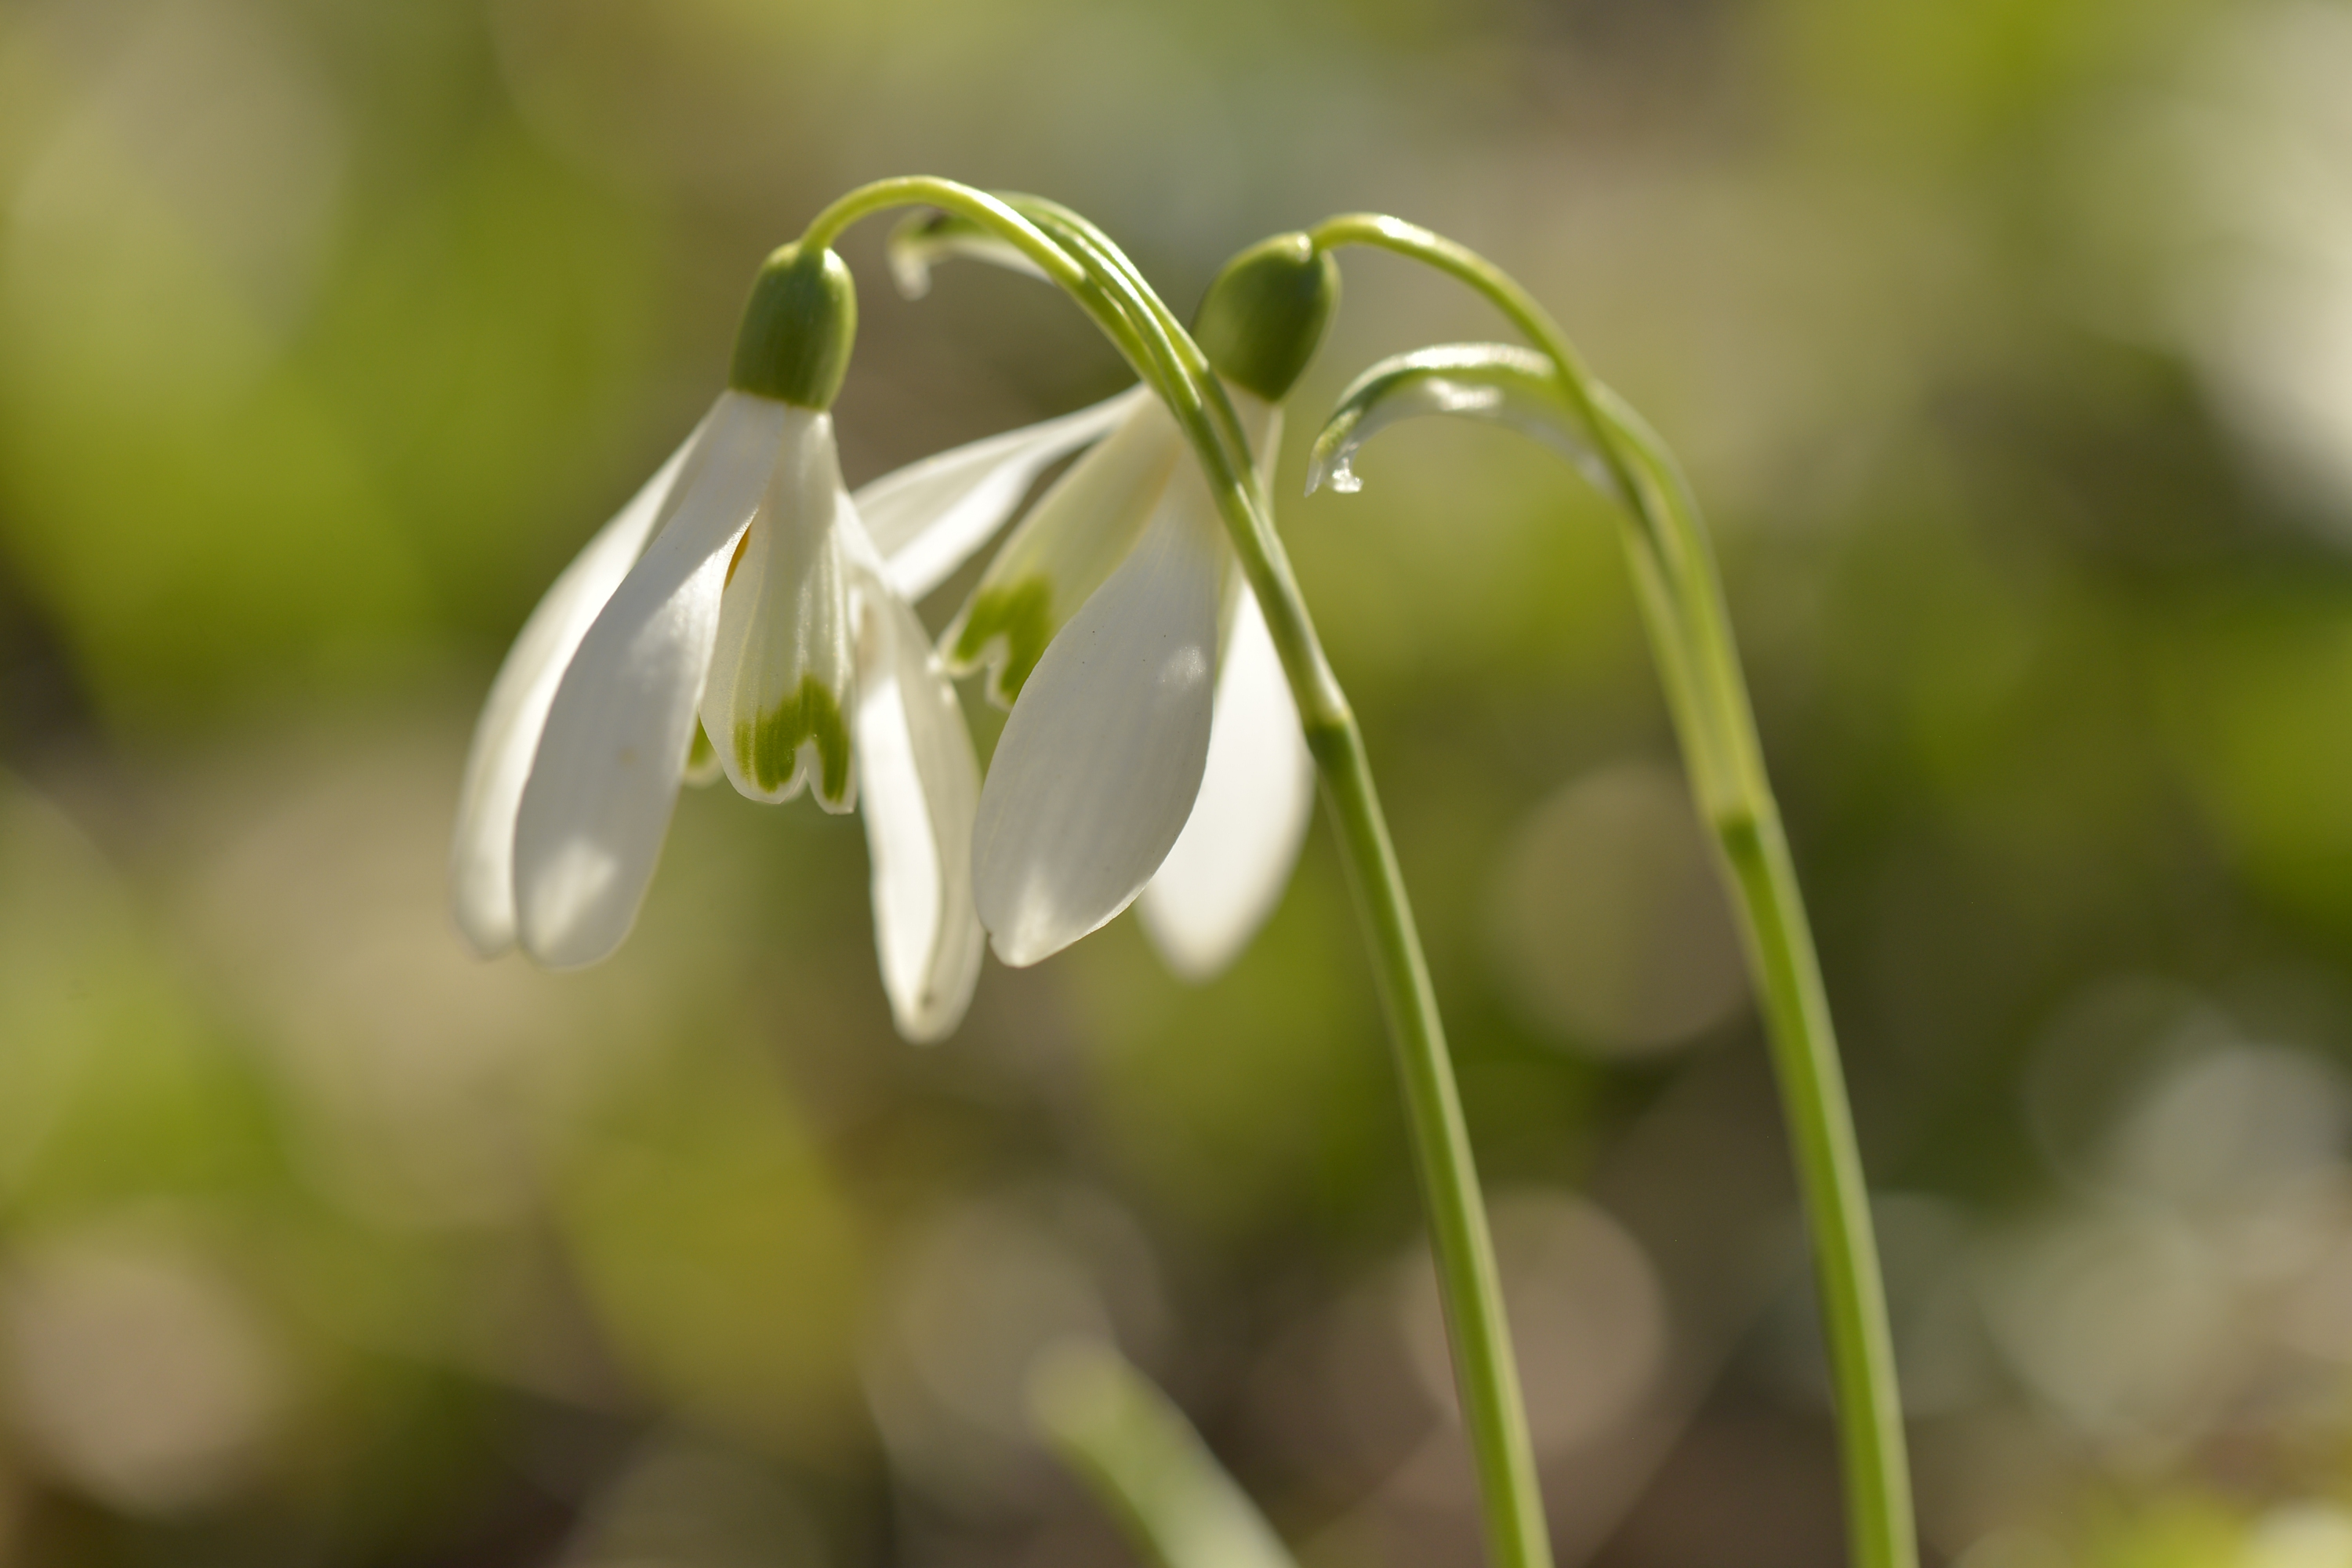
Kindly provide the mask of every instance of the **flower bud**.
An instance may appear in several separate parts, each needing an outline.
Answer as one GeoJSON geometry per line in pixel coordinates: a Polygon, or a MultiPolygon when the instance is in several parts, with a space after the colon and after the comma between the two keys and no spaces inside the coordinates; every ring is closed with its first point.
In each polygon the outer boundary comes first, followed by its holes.
{"type": "Polygon", "coordinates": [[[1213,368],[1229,382],[1274,403],[1282,400],[1312,358],[1339,296],[1339,269],[1332,256],[1317,250],[1303,233],[1273,237],[1246,249],[1229,262],[1212,284],[1195,318],[1194,334],[1213,368]]]}
{"type": "Polygon", "coordinates": [[[856,311],[854,284],[845,264],[830,248],[806,254],[797,242],[779,248],[765,259],[742,314],[729,383],[736,390],[820,412],[831,406],[844,379],[856,333],[856,311]]]}

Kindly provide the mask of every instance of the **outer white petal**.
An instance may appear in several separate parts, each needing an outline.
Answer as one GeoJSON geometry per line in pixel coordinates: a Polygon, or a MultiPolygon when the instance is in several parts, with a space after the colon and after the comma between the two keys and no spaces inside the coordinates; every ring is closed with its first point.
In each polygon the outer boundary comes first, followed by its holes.
{"type": "Polygon", "coordinates": [[[558,684],[585,634],[642,552],[668,491],[704,427],[700,426],[560,574],[525,623],[492,685],[472,741],[461,789],[450,862],[452,911],[458,931],[478,956],[492,957],[514,942],[513,851],[517,810],[558,684]]]}
{"type": "Polygon", "coordinates": [[[1156,396],[1132,402],[1114,429],[1057,479],[996,553],[971,598],[941,639],[949,668],[958,675],[988,666],[990,699],[1008,708],[1055,635],[1120,565],[1162,500],[1182,454],[1182,437],[1156,396]]]}
{"type": "Polygon", "coordinates": [[[840,520],[856,515],[842,489],[830,419],[825,414],[796,408],[787,410],[772,474],[752,520],[727,569],[721,610],[700,708],[702,722],[731,782],[746,797],[771,802],[790,799],[808,782],[826,810],[847,811],[855,803],[856,777],[848,727],[855,699],[854,637],[840,520]]]}
{"type": "Polygon", "coordinates": [[[1003,525],[1041,471],[1071,451],[1099,438],[1124,418],[1134,402],[1150,397],[1149,388],[1138,387],[1075,413],[965,445],[918,461],[863,486],[853,496],[868,534],[887,562],[890,584],[909,601],[921,598],[948,577],[1003,525]]]}
{"type": "Polygon", "coordinates": [[[1172,971],[1194,983],[1211,979],[1234,961],[1275,907],[1289,879],[1311,815],[1315,775],[1293,699],[1256,599],[1244,585],[1219,677],[1204,773],[1191,817],[1140,898],[1138,909],[1148,933],[1172,971]]]}
{"type": "Polygon", "coordinates": [[[981,783],[979,767],[960,705],[923,627],[907,603],[878,574],[867,574],[862,585],[856,734],[861,778],[861,809],[869,846],[877,949],[896,1025],[902,1037],[920,1044],[943,1038],[961,1021],[976,984],[985,941],[971,892],[971,835],[981,783]]]}
{"type": "Polygon", "coordinates": [[[974,886],[978,909],[1000,958],[1015,967],[1034,963],[1103,925],[1130,903],[1179,837],[1198,791],[1209,742],[1223,545],[1219,522],[1204,485],[1188,463],[1168,491],[1132,552],[1055,637],[1032,673],[1008,719],[982,791],[974,839],[974,886]]]}
{"type": "Polygon", "coordinates": [[[777,453],[787,409],[780,403],[730,391],[719,398],[666,505],[669,519],[586,634],[556,693],[520,806],[515,844],[515,886],[520,944],[538,960],[557,967],[588,963],[609,954],[627,934],[651,878],[686,764],[717,624],[728,554],[755,508],[777,453]]]}

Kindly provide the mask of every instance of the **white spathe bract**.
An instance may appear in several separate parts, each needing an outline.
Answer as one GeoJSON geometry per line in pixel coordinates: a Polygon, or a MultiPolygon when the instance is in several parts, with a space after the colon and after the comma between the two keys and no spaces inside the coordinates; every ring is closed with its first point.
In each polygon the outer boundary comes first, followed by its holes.
{"type": "Polygon", "coordinates": [[[980,773],[953,691],[897,584],[948,573],[1004,521],[1039,469],[1097,436],[1111,417],[1093,409],[995,442],[984,458],[967,447],[868,486],[887,517],[891,545],[877,550],[840,484],[828,417],[730,390],[684,447],[565,571],[527,624],[494,685],[469,755],[452,852],[453,914],[467,942],[486,957],[516,944],[551,966],[583,964],[607,955],[625,936],[642,902],[703,717],[719,743],[708,769],[725,767],[761,799],[791,794],[790,781],[761,782],[756,744],[749,764],[734,743],[739,716],[757,725],[804,676],[835,699],[861,778],[827,790],[822,746],[793,748],[799,773],[816,762],[820,798],[845,806],[852,788],[862,797],[872,858],[877,949],[898,1028],[910,1039],[937,1039],[952,1029],[968,1005],[985,940],[971,907],[969,846],[980,773]]]}
{"type": "MultiPolygon", "coordinates": [[[[1140,405],[1055,487],[996,561],[947,639],[957,656],[984,658],[1018,692],[982,790],[974,842],[974,893],[998,956],[1014,966],[1034,963],[1107,923],[1152,885],[1145,924],[1173,970],[1196,980],[1214,973],[1246,943],[1286,885],[1304,829],[1310,764],[1260,613],[1237,572],[1213,496],[1170,416],[1157,403],[1140,405]],[[1101,583],[1076,605],[1073,594],[1101,583]]],[[[1280,411],[1244,392],[1232,396],[1261,461],[1276,447],[1280,411]]]]}

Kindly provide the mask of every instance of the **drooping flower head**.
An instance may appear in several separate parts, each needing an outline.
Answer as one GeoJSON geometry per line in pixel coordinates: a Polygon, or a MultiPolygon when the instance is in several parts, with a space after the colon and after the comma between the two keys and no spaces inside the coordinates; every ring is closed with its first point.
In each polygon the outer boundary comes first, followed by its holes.
{"type": "MultiPolygon", "coordinates": [[[[959,1022],[978,973],[984,908],[1007,961],[1028,963],[1103,923],[1142,891],[1146,926],[1174,968],[1196,978],[1222,969],[1260,923],[1286,881],[1310,806],[1311,771],[1274,646],[1224,539],[1214,502],[1173,420],[1148,389],[925,460],[846,495],[828,416],[856,333],[855,289],[831,250],[790,246],[769,258],[747,304],[727,388],[687,442],[559,579],[526,626],[490,693],[469,759],[451,866],[459,930],[484,954],[515,945],[555,967],[595,962],[625,938],[648,886],[681,780],[725,775],[748,798],[780,803],[807,790],[829,812],[865,806],[881,968],[901,1033],[935,1039],[959,1022]],[[1045,468],[1093,442],[1009,539],[934,656],[911,606],[995,532],[1045,468]],[[982,844],[972,839],[982,788],[944,667],[988,670],[990,695],[1012,708],[982,844]]],[[[1257,247],[1227,268],[1203,304],[1200,330],[1263,473],[1279,433],[1278,402],[1315,349],[1336,285],[1329,264],[1295,237],[1257,247]]]]}
{"type": "MultiPolygon", "coordinates": [[[[969,841],[979,773],[959,707],[918,622],[841,480],[828,410],[842,382],[856,329],[855,290],[837,255],[786,246],[763,266],[745,311],[727,388],[685,445],[562,575],[525,626],[487,702],[468,762],[452,858],[454,914],[468,942],[487,955],[514,944],[552,967],[594,963],[626,937],[647,888],[691,753],[708,734],[718,767],[751,799],[782,802],[806,789],[830,812],[865,804],[879,959],[898,1027],[911,1039],[939,1038],[959,1022],[977,975],[982,942],[969,893],[969,841]]],[[[889,509],[894,542],[904,555],[922,557],[929,522],[953,523],[972,486],[950,473],[889,509]]]]}
{"type": "MultiPolygon", "coordinates": [[[[1139,394],[1112,434],[1078,460],[1006,542],[943,640],[952,668],[988,670],[990,696],[1012,708],[981,796],[974,841],[974,893],[998,956],[1017,966],[1036,962],[1106,923],[1140,896],[1151,936],[1179,973],[1202,977],[1223,967],[1255,931],[1287,880],[1311,804],[1312,769],[1275,648],[1228,542],[1216,500],[1174,420],[1158,401],[1139,394]]],[[[1337,269],[1297,235],[1244,251],[1213,283],[1199,317],[1199,341],[1226,388],[1262,478],[1279,441],[1280,402],[1313,354],[1336,297],[1337,269]]]]}

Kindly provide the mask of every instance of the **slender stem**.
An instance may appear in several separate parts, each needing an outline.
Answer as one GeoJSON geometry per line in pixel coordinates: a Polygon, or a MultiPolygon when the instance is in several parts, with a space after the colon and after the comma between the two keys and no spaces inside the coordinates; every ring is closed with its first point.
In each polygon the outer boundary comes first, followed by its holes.
{"type": "Polygon", "coordinates": [[[1858,1568],[1915,1568],[1916,1550],[1905,1438],[1881,1275],[1852,1115],[1807,915],[1769,784],[1710,542],[1693,497],[1664,444],[1622,401],[1591,378],[1553,320],[1517,282],[1467,248],[1390,217],[1348,214],[1309,231],[1318,247],[1360,243],[1409,256],[1462,280],[1489,300],[1551,361],[1630,511],[1624,542],[1644,620],[1701,810],[1714,831],[1761,1000],[1811,1236],[1838,1412],[1852,1555],[1858,1568]]]}
{"type": "Polygon", "coordinates": [[[1307,730],[1346,864],[1373,946],[1375,975],[1394,1042],[1431,1227],[1455,1373],[1479,1479],[1490,1558],[1500,1564],[1549,1568],[1551,1549],[1484,1204],[1434,994],[1360,731],[1351,722],[1307,730]]]}
{"type": "MultiPolygon", "coordinates": [[[[1321,647],[1286,556],[1249,475],[1253,470],[1220,383],[1157,295],[1139,287],[1155,336],[1211,393],[1170,400],[1203,467],[1286,668],[1371,946],[1376,983],[1391,1028],[1431,1230],[1457,1381],[1479,1482],[1490,1556],[1502,1568],[1550,1568],[1548,1529],[1485,1206],[1435,997],[1359,727],[1321,647]],[[1222,425],[1234,426],[1237,450],[1222,450],[1222,425]],[[1224,405],[1222,421],[1210,413],[1210,399],[1224,405]]],[[[1048,218],[1048,226],[1086,262],[1112,247],[1097,235],[1063,233],[1048,218]]]]}
{"type": "Polygon", "coordinates": [[[1201,465],[1284,665],[1365,923],[1376,981],[1391,1031],[1430,1225],[1458,1386],[1476,1467],[1490,1555],[1496,1568],[1551,1568],[1548,1531],[1486,1212],[1433,989],[1359,729],[1324,651],[1254,476],[1254,464],[1229,398],[1198,347],[1116,247],[1076,216],[1033,198],[1001,199],[945,181],[919,177],[878,182],[836,200],[808,226],[803,244],[829,244],[854,221],[895,205],[923,204],[950,209],[1008,238],[1084,307],[1168,405],[1201,465]]]}

